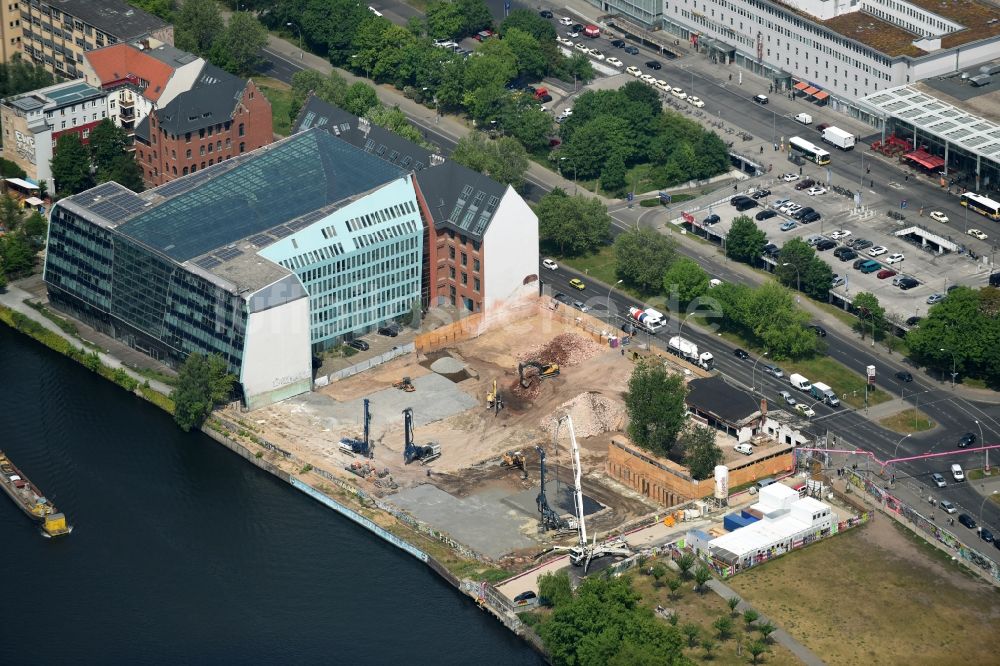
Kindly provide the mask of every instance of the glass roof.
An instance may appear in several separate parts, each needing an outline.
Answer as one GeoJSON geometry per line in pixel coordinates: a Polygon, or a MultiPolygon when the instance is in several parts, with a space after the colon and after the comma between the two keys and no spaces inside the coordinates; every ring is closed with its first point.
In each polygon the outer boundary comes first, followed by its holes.
{"type": "Polygon", "coordinates": [[[259,234],[299,216],[374,188],[405,175],[403,170],[320,130],[313,130],[298,134],[265,148],[234,168],[216,170],[218,175],[212,174],[213,167],[192,175],[200,181],[192,188],[179,193],[120,226],[118,230],[141,242],[156,248],[179,262],[183,262],[251,235],[259,234]]]}

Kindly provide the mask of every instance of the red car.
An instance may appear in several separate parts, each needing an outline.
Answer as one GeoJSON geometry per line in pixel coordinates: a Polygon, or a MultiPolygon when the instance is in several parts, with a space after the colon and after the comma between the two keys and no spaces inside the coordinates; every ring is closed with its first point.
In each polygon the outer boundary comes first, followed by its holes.
{"type": "Polygon", "coordinates": [[[596,38],[600,36],[600,28],[594,25],[588,24],[583,31],[584,36],[591,38],[596,38]]]}
{"type": "Polygon", "coordinates": [[[487,29],[481,31],[476,34],[473,38],[481,42],[493,36],[494,34],[492,30],[487,29]]]}
{"type": "Polygon", "coordinates": [[[891,269],[882,269],[877,274],[877,278],[884,279],[898,275],[897,272],[891,269]]]}

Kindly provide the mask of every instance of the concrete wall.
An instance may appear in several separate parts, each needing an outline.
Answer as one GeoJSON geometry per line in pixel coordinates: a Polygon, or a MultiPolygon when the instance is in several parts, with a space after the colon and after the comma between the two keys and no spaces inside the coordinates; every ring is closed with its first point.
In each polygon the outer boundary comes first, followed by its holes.
{"type": "Polygon", "coordinates": [[[248,409],[254,409],[310,390],[312,375],[308,298],[302,297],[284,304],[257,312],[251,312],[248,317],[240,381],[243,386],[248,409]]]}
{"type": "Polygon", "coordinates": [[[488,311],[501,306],[505,302],[523,297],[526,292],[536,295],[539,266],[538,241],[538,218],[520,195],[508,187],[484,236],[483,249],[484,295],[484,310],[488,311]]]}

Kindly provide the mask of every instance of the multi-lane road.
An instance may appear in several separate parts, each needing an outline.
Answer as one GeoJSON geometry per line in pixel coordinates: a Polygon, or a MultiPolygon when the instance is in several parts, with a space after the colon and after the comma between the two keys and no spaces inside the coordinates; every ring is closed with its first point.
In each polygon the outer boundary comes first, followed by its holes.
{"type": "MultiPolygon", "coordinates": [[[[876,385],[894,395],[901,396],[940,425],[932,431],[903,439],[865,417],[864,411],[845,408],[834,410],[822,404],[814,405],[813,429],[816,435],[832,434],[849,446],[872,451],[881,460],[949,451],[953,454],[939,459],[913,461],[896,466],[897,479],[908,475],[933,497],[948,499],[978,519],[983,496],[969,484],[953,483],[946,471],[954,461],[966,468],[979,467],[982,454],[956,449],[955,444],[964,432],[974,432],[990,443],[1000,442],[1000,406],[962,399],[947,387],[917,375],[913,383],[900,384],[894,373],[908,369],[901,357],[886,356],[854,338],[848,338],[831,331],[825,339],[829,355],[859,373],[869,364],[877,366],[876,385]],[[945,489],[932,488],[929,477],[935,471],[949,478],[945,489]]],[[[690,91],[692,77],[695,93],[706,102],[705,110],[769,142],[771,137],[816,134],[788,116],[749,101],[759,91],[735,85],[695,68],[683,58],[670,61],[658,57],[664,68],[654,74],[690,91]]],[[[723,340],[688,323],[682,333],[715,354],[717,369],[731,380],[755,389],[774,402],[778,391],[789,389],[788,383],[762,373],[762,363],[739,360],[723,340]]],[[[544,281],[553,290],[587,302],[597,314],[604,314],[608,298],[613,312],[624,313],[637,302],[623,294],[617,293],[583,275],[588,287],[582,292],[575,291],[567,282],[578,274],[561,267],[558,271],[539,270],[544,281]]],[[[891,165],[866,158],[862,167],[860,150],[852,153],[835,152],[831,172],[834,183],[850,186],[863,178],[875,180],[875,189],[902,180],[902,172],[891,165]]],[[[290,83],[292,75],[304,67],[301,61],[265,48],[265,74],[290,83]]],[[[728,264],[680,244],[680,251],[689,253],[713,275],[727,281],[744,281],[744,276],[728,264]]],[[[448,155],[458,139],[427,118],[410,118],[448,155]]],[[[910,182],[908,187],[921,190],[918,200],[928,206],[955,211],[954,198],[929,187],[910,182]]],[[[644,210],[620,208],[612,210],[614,234],[635,225],[644,210]]],[[[397,2],[372,5],[393,21],[402,22],[409,17],[397,2]]],[[[996,533],[1000,533],[1000,509],[988,501],[982,521],[996,533]]],[[[529,178],[527,197],[535,200],[550,189],[543,181],[529,178]]],[[[640,63],[657,55],[644,49],[632,59],[640,63]]],[[[629,57],[605,43],[596,47],[623,58],[629,57]]],[[[676,334],[679,320],[673,312],[669,332],[676,334]]],[[[665,331],[651,344],[665,346],[668,335],[665,331]]],[[[551,7],[559,17],[559,8],[551,7]]]]}

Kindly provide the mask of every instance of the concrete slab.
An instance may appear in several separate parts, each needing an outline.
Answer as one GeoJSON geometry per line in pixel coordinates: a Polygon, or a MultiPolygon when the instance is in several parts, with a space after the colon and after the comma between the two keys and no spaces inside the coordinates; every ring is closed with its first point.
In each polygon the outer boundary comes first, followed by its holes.
{"type": "MultiPolygon", "coordinates": [[[[557,482],[553,479],[546,479],[546,494],[549,505],[558,515],[575,515],[573,487],[565,482],[557,482]]],[[[537,520],[538,516],[537,504],[538,486],[527,490],[508,495],[501,500],[504,504],[513,508],[525,515],[537,520]]],[[[606,507],[584,493],[584,515],[588,516],[606,507]]]]}
{"type": "Polygon", "coordinates": [[[527,519],[520,511],[504,505],[498,501],[498,493],[489,491],[460,499],[430,484],[425,484],[399,492],[388,500],[411,513],[415,517],[440,530],[488,557],[497,558],[514,550],[537,545],[532,540],[522,534],[521,530],[527,519]]]}

